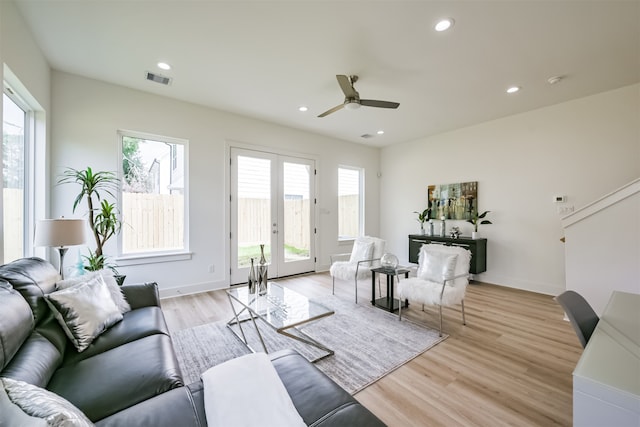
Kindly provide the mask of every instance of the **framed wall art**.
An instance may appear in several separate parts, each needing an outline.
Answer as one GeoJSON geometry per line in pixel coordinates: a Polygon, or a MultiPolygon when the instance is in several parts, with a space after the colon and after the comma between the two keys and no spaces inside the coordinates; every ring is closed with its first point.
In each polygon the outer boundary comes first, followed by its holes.
{"type": "Polygon", "coordinates": [[[474,182],[467,182],[451,184],[433,185],[428,185],[428,207],[430,211],[429,219],[439,219],[443,217],[448,220],[470,220],[477,211],[477,192],[478,184],[475,180],[474,182]]]}

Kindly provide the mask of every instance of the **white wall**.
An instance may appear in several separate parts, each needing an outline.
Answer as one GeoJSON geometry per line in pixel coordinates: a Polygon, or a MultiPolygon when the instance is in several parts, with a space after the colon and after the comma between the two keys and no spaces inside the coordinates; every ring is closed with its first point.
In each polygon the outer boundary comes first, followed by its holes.
{"type": "MultiPolygon", "coordinates": [[[[192,260],[119,268],[129,281],[155,280],[159,283],[162,295],[185,293],[228,286],[228,250],[229,246],[227,178],[228,153],[225,148],[232,142],[268,147],[272,150],[305,154],[317,159],[318,174],[316,179],[318,203],[317,213],[318,235],[317,254],[319,270],[328,268],[330,254],[344,251],[337,243],[337,165],[344,164],[365,168],[366,188],[367,233],[377,234],[379,227],[379,188],[377,174],[379,166],[379,149],[332,139],[126,88],[61,72],[54,72],[52,82],[53,120],[51,163],[53,184],[65,167],[82,168],[90,166],[95,170],[118,170],[118,152],[117,129],[125,129],[189,140],[190,226],[189,241],[193,256],[192,260]],[[216,265],[214,273],[207,272],[210,264],[216,265]]],[[[71,185],[53,186],[52,191],[52,214],[71,216],[73,197],[78,190],[71,185]]],[[[113,246],[106,251],[114,256],[116,250],[113,246]]],[[[77,255],[70,250],[70,264],[77,255]]]]}
{"type": "MultiPolygon", "coordinates": [[[[581,207],[640,176],[640,84],[596,95],[382,149],[381,158],[381,235],[388,240],[388,249],[406,261],[408,255],[407,235],[419,231],[414,212],[426,207],[428,185],[478,180],[479,209],[492,211],[488,217],[494,224],[479,227],[481,234],[488,239],[488,269],[477,278],[481,281],[555,295],[565,290],[563,231],[553,196],[567,195],[566,206],[581,207]]],[[[471,224],[460,222],[463,234],[470,234],[471,224]]]]}
{"type": "MultiPolygon", "coordinates": [[[[0,65],[0,76],[2,80],[6,80],[35,113],[35,123],[34,136],[36,148],[33,161],[35,174],[32,178],[34,211],[35,219],[41,219],[49,216],[48,205],[49,187],[48,176],[49,164],[48,160],[50,119],[50,68],[45,57],[36,43],[25,22],[12,1],[0,1],[0,65]]],[[[45,256],[46,252],[44,248],[36,248],[36,255],[45,256]]],[[[0,116],[2,112],[2,106],[0,102],[0,116]]]]}
{"type": "Polygon", "coordinates": [[[566,237],[566,288],[576,291],[584,297],[600,316],[614,291],[619,291],[640,294],[640,178],[601,199],[562,219],[566,237]]]}

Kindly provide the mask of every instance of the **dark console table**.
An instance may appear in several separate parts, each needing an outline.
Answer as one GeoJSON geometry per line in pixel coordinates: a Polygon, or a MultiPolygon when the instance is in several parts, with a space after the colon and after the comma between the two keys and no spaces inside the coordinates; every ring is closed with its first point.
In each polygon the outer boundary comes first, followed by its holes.
{"type": "Polygon", "coordinates": [[[419,250],[423,244],[442,244],[452,246],[459,246],[464,248],[470,250],[472,255],[470,269],[470,274],[478,274],[486,271],[486,253],[487,239],[483,238],[475,239],[464,237],[457,238],[430,236],[423,235],[408,235],[409,241],[409,262],[418,264],[419,250]]]}

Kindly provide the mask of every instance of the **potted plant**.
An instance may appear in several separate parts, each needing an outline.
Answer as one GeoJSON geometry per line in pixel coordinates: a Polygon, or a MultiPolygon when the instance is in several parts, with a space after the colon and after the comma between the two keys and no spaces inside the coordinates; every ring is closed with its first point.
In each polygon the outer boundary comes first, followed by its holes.
{"type": "Polygon", "coordinates": [[[427,208],[421,212],[415,211],[413,212],[417,214],[418,214],[417,220],[420,224],[421,235],[425,235],[424,224],[427,220],[428,222],[431,212],[431,208],[427,208]]]}
{"type": "Polygon", "coordinates": [[[487,217],[485,216],[491,211],[486,211],[479,215],[477,211],[472,214],[472,218],[466,221],[474,225],[474,230],[472,233],[472,238],[474,239],[478,238],[478,228],[479,224],[492,224],[492,222],[483,218],[487,217]]]}
{"type": "Polygon", "coordinates": [[[89,167],[83,170],[66,168],[57,184],[75,183],[80,185],[81,189],[73,202],[73,213],[81,203],[86,198],[88,220],[96,245],[95,251],[89,250],[89,256],[83,256],[87,263],[84,268],[89,271],[95,271],[108,268],[118,275],[114,265],[107,262],[106,257],[103,252],[104,246],[108,240],[120,232],[122,223],[118,217],[118,211],[115,203],[105,199],[106,194],[116,199],[116,194],[119,188],[120,181],[114,172],[106,171],[95,172],[89,167]]]}

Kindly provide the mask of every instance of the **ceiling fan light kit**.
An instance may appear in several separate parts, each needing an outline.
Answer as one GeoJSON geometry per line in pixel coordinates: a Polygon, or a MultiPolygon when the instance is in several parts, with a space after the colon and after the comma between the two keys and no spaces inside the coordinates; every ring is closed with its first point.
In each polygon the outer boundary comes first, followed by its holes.
{"type": "Polygon", "coordinates": [[[357,102],[354,100],[348,100],[350,101],[345,101],[344,106],[346,109],[350,110],[354,110],[360,108],[361,105],[357,102]]]}
{"type": "Polygon", "coordinates": [[[350,110],[354,110],[360,108],[360,106],[395,109],[399,107],[399,103],[394,102],[377,100],[361,99],[359,94],[354,87],[354,83],[358,81],[358,76],[354,75],[349,76],[343,75],[336,75],[339,84],[345,96],[343,103],[336,106],[317,116],[320,118],[324,117],[337,111],[344,108],[350,110]]]}

